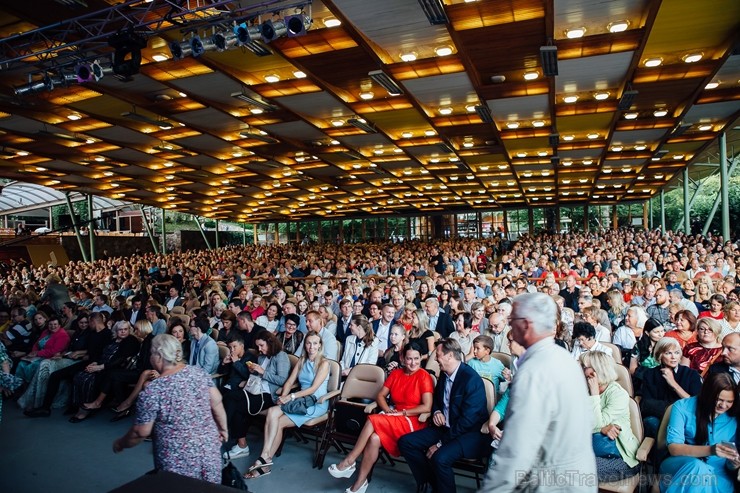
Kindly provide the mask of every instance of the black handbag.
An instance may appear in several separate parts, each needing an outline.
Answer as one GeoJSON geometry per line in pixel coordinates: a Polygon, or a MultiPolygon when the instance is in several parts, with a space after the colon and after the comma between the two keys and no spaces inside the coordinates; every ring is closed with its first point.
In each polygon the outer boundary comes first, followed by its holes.
{"type": "Polygon", "coordinates": [[[300,397],[281,405],[281,409],[286,413],[300,415],[308,415],[308,409],[316,404],[317,400],[312,394],[308,396],[300,397]]]}
{"type": "Polygon", "coordinates": [[[229,460],[222,470],[222,479],[221,483],[222,485],[234,488],[238,490],[249,492],[249,489],[240,472],[229,460]]]}

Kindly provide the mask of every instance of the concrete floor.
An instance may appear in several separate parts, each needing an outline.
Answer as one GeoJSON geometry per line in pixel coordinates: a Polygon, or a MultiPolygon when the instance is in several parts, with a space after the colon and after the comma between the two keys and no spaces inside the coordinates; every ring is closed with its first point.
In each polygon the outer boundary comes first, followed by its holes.
{"type": "MultiPolygon", "coordinates": [[[[112,451],[113,440],[124,434],[132,423],[131,419],[110,423],[112,412],[105,410],[85,422],[71,425],[59,410],[54,410],[51,418],[26,418],[14,402],[6,400],[3,404],[3,414],[0,426],[0,492],[6,493],[103,493],[135,479],[153,468],[151,443],[145,443],[116,455],[112,451]]],[[[351,479],[333,479],[325,468],[341,459],[335,449],[329,450],[323,470],[311,469],[313,442],[303,444],[289,438],[270,475],[249,481],[250,490],[254,493],[282,492],[298,485],[301,493],[342,492],[353,483],[351,479]]],[[[415,484],[405,464],[390,465],[377,463],[368,493],[402,493],[415,491],[415,484]]],[[[252,431],[248,437],[252,452],[250,456],[237,459],[232,462],[244,472],[260,454],[262,438],[252,431]]],[[[475,483],[471,479],[459,478],[457,492],[470,493],[475,491],[475,483]]]]}

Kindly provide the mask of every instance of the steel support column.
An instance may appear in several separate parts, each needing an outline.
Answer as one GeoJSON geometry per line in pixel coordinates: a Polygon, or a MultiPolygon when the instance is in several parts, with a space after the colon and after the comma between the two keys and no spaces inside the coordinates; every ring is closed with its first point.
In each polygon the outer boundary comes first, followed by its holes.
{"type": "Polygon", "coordinates": [[[156,254],[159,250],[154,239],[154,237],[152,225],[149,224],[147,217],[144,210],[143,206],[140,206],[140,212],[142,217],[142,221],[146,230],[153,248],[153,250],[156,254]]]}
{"type": "Polygon", "coordinates": [[[662,234],[666,234],[666,227],[665,204],[665,190],[662,188],[660,191],[660,216],[661,230],[662,234]]]}
{"type": "Polygon", "coordinates": [[[89,221],[88,225],[89,247],[89,255],[90,261],[96,261],[95,240],[94,228],[93,207],[93,196],[89,194],[87,195],[88,209],[88,213],[89,221]]]}
{"type": "Polygon", "coordinates": [[[166,210],[161,208],[161,236],[160,241],[161,247],[161,251],[163,255],[167,255],[166,242],[166,224],[165,226],[166,218],[166,210]]]}
{"type": "Polygon", "coordinates": [[[691,206],[689,194],[689,172],[688,166],[683,169],[683,194],[684,208],[683,229],[686,234],[690,234],[691,230],[690,225],[691,220],[690,216],[690,212],[691,206]]]}
{"type": "MultiPolygon", "coordinates": [[[[88,258],[84,243],[81,236],[76,216],[73,209],[72,203],[69,197],[69,192],[65,192],[65,197],[67,204],[68,210],[70,214],[76,238],[77,238],[82,257],[84,262],[88,262],[88,258]]],[[[6,218],[6,227],[7,229],[7,215],[6,218]]]]}
{"type": "Polygon", "coordinates": [[[208,240],[204,230],[203,229],[197,216],[194,215],[192,216],[204,240],[208,250],[210,251],[212,249],[209,241],[208,240]]]}
{"type": "Polygon", "coordinates": [[[220,241],[219,234],[219,221],[217,218],[215,221],[215,248],[218,249],[219,247],[219,239],[220,241]]]}
{"type": "Polygon", "coordinates": [[[726,132],[722,132],[719,136],[720,164],[720,191],[722,208],[721,211],[722,236],[725,241],[730,239],[729,197],[729,178],[727,158],[726,132]]]}

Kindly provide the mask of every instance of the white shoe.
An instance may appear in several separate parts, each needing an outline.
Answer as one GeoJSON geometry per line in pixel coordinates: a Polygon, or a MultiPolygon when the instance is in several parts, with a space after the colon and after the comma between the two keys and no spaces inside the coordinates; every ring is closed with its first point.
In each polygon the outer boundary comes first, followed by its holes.
{"type": "Polygon", "coordinates": [[[224,458],[229,459],[234,459],[239,457],[248,456],[250,453],[249,445],[243,448],[237,444],[228,451],[224,453],[224,458]]]}
{"type": "Polygon", "coordinates": [[[365,493],[368,488],[369,484],[367,480],[365,480],[365,482],[354,492],[352,491],[350,487],[345,490],[345,493],[365,493]]]}
{"type": "Polygon", "coordinates": [[[352,463],[350,466],[343,470],[338,469],[338,464],[333,464],[329,466],[328,471],[334,478],[347,478],[351,477],[354,473],[356,469],[356,463],[352,463]]]}

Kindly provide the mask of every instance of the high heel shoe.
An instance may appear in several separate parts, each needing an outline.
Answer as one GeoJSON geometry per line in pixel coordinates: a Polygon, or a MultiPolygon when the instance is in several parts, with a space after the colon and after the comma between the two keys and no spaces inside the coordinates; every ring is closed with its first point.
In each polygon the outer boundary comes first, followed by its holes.
{"type": "Polygon", "coordinates": [[[110,419],[110,422],[117,422],[123,419],[124,419],[132,414],[132,408],[129,408],[124,410],[117,413],[114,417],[110,419]]]}
{"type": "Polygon", "coordinates": [[[345,490],[345,493],[365,493],[368,488],[369,484],[369,483],[366,479],[363,484],[362,484],[360,488],[354,492],[352,491],[350,487],[345,490]]]}
{"type": "Polygon", "coordinates": [[[334,478],[347,478],[351,477],[354,473],[356,469],[356,462],[353,462],[350,466],[343,470],[338,469],[338,464],[333,464],[329,466],[328,471],[334,478]]]}

